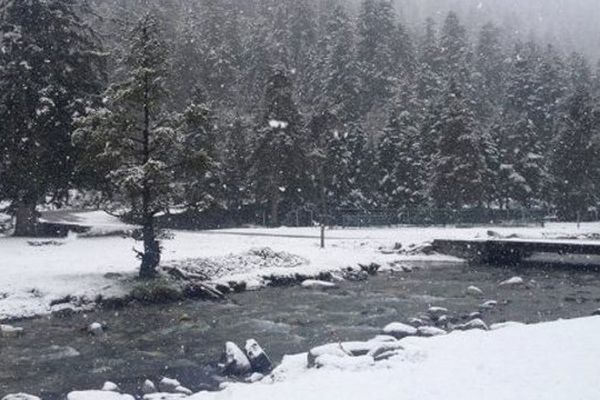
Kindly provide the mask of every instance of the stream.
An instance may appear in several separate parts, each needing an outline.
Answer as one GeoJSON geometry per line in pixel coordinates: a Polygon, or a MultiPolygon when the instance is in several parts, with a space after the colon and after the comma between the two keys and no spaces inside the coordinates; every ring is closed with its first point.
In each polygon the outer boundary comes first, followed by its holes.
{"type": "Polygon", "coordinates": [[[517,321],[531,323],[586,316],[600,307],[600,273],[574,268],[548,268],[540,265],[523,268],[496,268],[459,264],[413,263],[413,272],[382,273],[362,282],[341,281],[338,288],[325,291],[309,290],[298,287],[269,288],[258,291],[232,294],[227,302],[217,303],[191,301],[162,305],[134,305],[117,311],[101,310],[61,317],[52,316],[23,321],[13,324],[24,328],[25,334],[19,338],[0,338],[0,397],[8,393],[27,392],[49,400],[62,399],[70,390],[99,389],[106,380],[116,382],[126,393],[139,394],[141,383],[148,378],[157,381],[162,375],[178,379],[185,386],[195,391],[216,389],[223,378],[219,377],[217,364],[226,341],[233,341],[242,347],[248,338],[255,338],[277,364],[284,354],[304,352],[314,346],[330,342],[352,340],[366,340],[381,332],[382,327],[391,322],[404,321],[426,311],[431,306],[444,306],[456,317],[475,312],[484,300],[498,300],[498,308],[483,312],[483,318],[488,324],[507,321],[517,321]],[[523,277],[528,284],[525,288],[500,288],[498,283],[515,275],[523,277]],[[99,337],[90,336],[86,331],[87,325],[95,321],[105,323],[108,328],[105,334],[99,337]],[[476,285],[486,294],[481,300],[464,295],[468,285],[476,285]]]}

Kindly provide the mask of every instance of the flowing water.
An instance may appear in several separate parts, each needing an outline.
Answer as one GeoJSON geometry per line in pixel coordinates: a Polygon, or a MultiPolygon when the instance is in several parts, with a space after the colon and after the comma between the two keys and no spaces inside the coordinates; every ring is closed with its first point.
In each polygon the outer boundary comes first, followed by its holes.
{"type": "Polygon", "coordinates": [[[394,321],[404,321],[426,311],[432,305],[447,307],[455,317],[477,311],[483,300],[498,300],[501,305],[482,314],[487,323],[503,322],[509,320],[531,323],[589,315],[600,306],[600,273],[572,268],[557,269],[544,266],[529,266],[525,268],[502,268],[441,264],[421,264],[413,272],[383,273],[364,282],[342,282],[337,289],[325,291],[308,290],[297,287],[273,288],[231,295],[227,302],[219,303],[188,301],[174,304],[146,306],[136,305],[117,311],[99,311],[62,317],[46,317],[15,323],[25,329],[25,335],[18,338],[3,338],[0,346],[0,395],[23,391],[41,396],[45,399],[61,399],[71,390],[100,388],[105,380],[115,381],[128,393],[139,393],[139,386],[147,378],[155,380],[162,376],[176,378],[193,390],[216,389],[219,383],[217,364],[225,341],[233,341],[242,346],[247,338],[255,338],[277,364],[284,354],[308,351],[312,346],[337,341],[369,339],[380,332],[382,326],[394,321]],[[497,283],[515,275],[523,277],[528,284],[525,288],[512,289],[499,287],[497,283]],[[94,321],[105,323],[109,330],[101,337],[91,337],[84,329],[94,321]],[[465,288],[474,284],[485,292],[484,299],[475,299],[465,295],[465,288]]]}

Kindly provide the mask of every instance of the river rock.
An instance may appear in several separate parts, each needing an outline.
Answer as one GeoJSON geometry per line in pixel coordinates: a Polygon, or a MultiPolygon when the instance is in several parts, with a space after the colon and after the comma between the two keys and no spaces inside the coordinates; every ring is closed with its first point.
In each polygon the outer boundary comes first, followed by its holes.
{"type": "Polygon", "coordinates": [[[227,342],[225,346],[225,350],[222,358],[222,362],[219,364],[224,374],[240,376],[250,373],[252,370],[251,364],[248,358],[242,350],[233,342],[227,342]]]}
{"type": "Polygon", "coordinates": [[[106,381],[103,386],[101,390],[104,391],[116,392],[120,392],[118,385],[113,382],[109,381],[106,381]]]}
{"type": "Polygon", "coordinates": [[[48,348],[40,351],[38,359],[45,361],[54,361],[72,358],[79,357],[80,353],[72,347],[68,346],[63,346],[53,345],[48,348]]]}
{"type": "Polygon", "coordinates": [[[133,396],[126,394],[124,394],[113,392],[97,390],[91,390],[89,391],[78,391],[70,392],[67,396],[67,400],[135,400],[133,396]]]}
{"type": "Polygon", "coordinates": [[[310,350],[307,355],[307,364],[309,368],[317,366],[317,359],[327,355],[328,356],[333,356],[341,358],[344,357],[349,357],[352,355],[347,351],[346,351],[340,343],[333,343],[316,347],[310,350]]]}
{"type": "Polygon", "coordinates": [[[456,330],[464,330],[462,331],[477,329],[485,330],[489,330],[488,326],[483,320],[479,319],[474,319],[464,324],[458,325],[453,328],[456,330]]]}
{"type": "Polygon", "coordinates": [[[592,316],[600,316],[600,309],[595,310],[593,313],[592,311],[592,316]]]}
{"type": "Polygon", "coordinates": [[[486,301],[479,306],[480,309],[492,309],[498,306],[498,302],[494,300],[489,300],[487,301],[486,301]]]}
{"type": "Polygon", "coordinates": [[[500,283],[499,286],[504,287],[516,287],[523,286],[524,282],[523,278],[516,276],[515,276],[500,283]]]}
{"type": "Polygon", "coordinates": [[[404,349],[400,342],[396,341],[397,342],[389,342],[381,343],[371,349],[367,354],[367,355],[371,357],[376,361],[381,361],[392,357],[401,353],[404,349]]]}
{"type": "Polygon", "coordinates": [[[0,325],[0,337],[7,338],[15,338],[20,337],[24,335],[24,329],[20,327],[16,327],[9,325],[0,325]]]}
{"type": "Polygon", "coordinates": [[[245,349],[246,355],[250,363],[253,372],[264,374],[270,372],[272,368],[272,363],[270,359],[255,339],[248,339],[245,345],[245,349]]]}
{"type": "Polygon", "coordinates": [[[444,330],[436,327],[430,326],[423,326],[418,328],[417,332],[418,336],[425,337],[431,337],[445,335],[448,333],[444,330]]]}
{"type": "Polygon", "coordinates": [[[385,342],[394,342],[398,340],[393,336],[389,335],[376,335],[375,337],[369,340],[369,342],[374,342],[378,343],[385,342]]]}
{"type": "Polygon", "coordinates": [[[156,393],[157,391],[156,384],[155,386],[154,382],[148,379],[146,379],[142,385],[141,390],[144,395],[149,394],[156,393]]]}
{"type": "Polygon", "coordinates": [[[2,400],[41,400],[39,397],[32,395],[24,393],[19,393],[15,394],[9,394],[3,397],[2,400]]]}
{"type": "Polygon", "coordinates": [[[428,310],[429,315],[433,318],[436,319],[440,318],[441,316],[446,315],[449,313],[449,309],[442,307],[430,307],[428,310]]]}
{"type": "Polygon", "coordinates": [[[179,386],[175,388],[174,393],[178,394],[182,394],[188,396],[192,395],[194,393],[188,388],[183,386],[179,386]]]}
{"type": "Polygon", "coordinates": [[[94,322],[88,326],[88,331],[91,335],[96,336],[100,336],[104,333],[104,329],[103,325],[97,322],[94,322]]]}
{"type": "Polygon", "coordinates": [[[323,290],[336,288],[338,286],[337,285],[331,282],[329,282],[317,280],[307,279],[309,280],[304,280],[301,284],[302,287],[306,289],[318,289],[323,290]]]}
{"type": "Polygon", "coordinates": [[[178,387],[181,387],[181,383],[176,379],[166,378],[168,377],[163,377],[160,382],[158,386],[161,392],[174,393],[178,387]]]}
{"type": "Polygon", "coordinates": [[[469,286],[466,290],[466,294],[469,296],[476,298],[481,298],[483,295],[484,294],[482,290],[479,288],[475,286],[469,286]]]}
{"type": "Polygon", "coordinates": [[[425,321],[424,321],[420,318],[412,318],[408,320],[408,324],[416,328],[427,325],[426,324],[425,321]]]}
{"type": "Polygon", "coordinates": [[[473,313],[469,313],[464,319],[466,320],[481,319],[482,317],[482,316],[481,312],[471,312],[473,313]]]}
{"type": "Polygon", "coordinates": [[[383,328],[383,333],[387,335],[391,335],[397,339],[401,339],[408,336],[413,336],[417,334],[417,329],[410,325],[404,324],[399,322],[395,322],[389,324],[383,328]]]}

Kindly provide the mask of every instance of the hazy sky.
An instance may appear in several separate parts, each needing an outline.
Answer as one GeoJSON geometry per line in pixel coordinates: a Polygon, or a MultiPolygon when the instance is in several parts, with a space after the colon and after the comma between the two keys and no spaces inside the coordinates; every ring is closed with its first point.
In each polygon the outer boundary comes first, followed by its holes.
{"type": "MultiPolygon", "coordinates": [[[[491,20],[508,29],[513,33],[525,38],[535,35],[539,40],[558,42],[560,47],[569,51],[574,50],[581,51],[596,59],[600,56],[600,0],[392,0],[406,22],[412,26],[419,26],[427,16],[437,16],[442,19],[450,9],[457,11],[461,16],[466,24],[473,29],[491,20]]],[[[360,0],[350,0],[356,2],[360,0]]]]}

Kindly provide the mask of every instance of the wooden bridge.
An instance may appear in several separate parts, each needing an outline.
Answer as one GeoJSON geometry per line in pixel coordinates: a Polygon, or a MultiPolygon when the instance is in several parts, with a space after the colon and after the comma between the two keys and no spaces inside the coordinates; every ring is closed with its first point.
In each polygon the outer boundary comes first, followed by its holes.
{"type": "Polygon", "coordinates": [[[524,259],[536,253],[552,253],[560,255],[593,255],[600,256],[600,242],[580,242],[569,240],[548,240],[526,239],[474,239],[472,240],[435,240],[433,243],[434,250],[440,253],[454,256],[476,262],[501,265],[512,264],[517,264],[524,259]]]}

